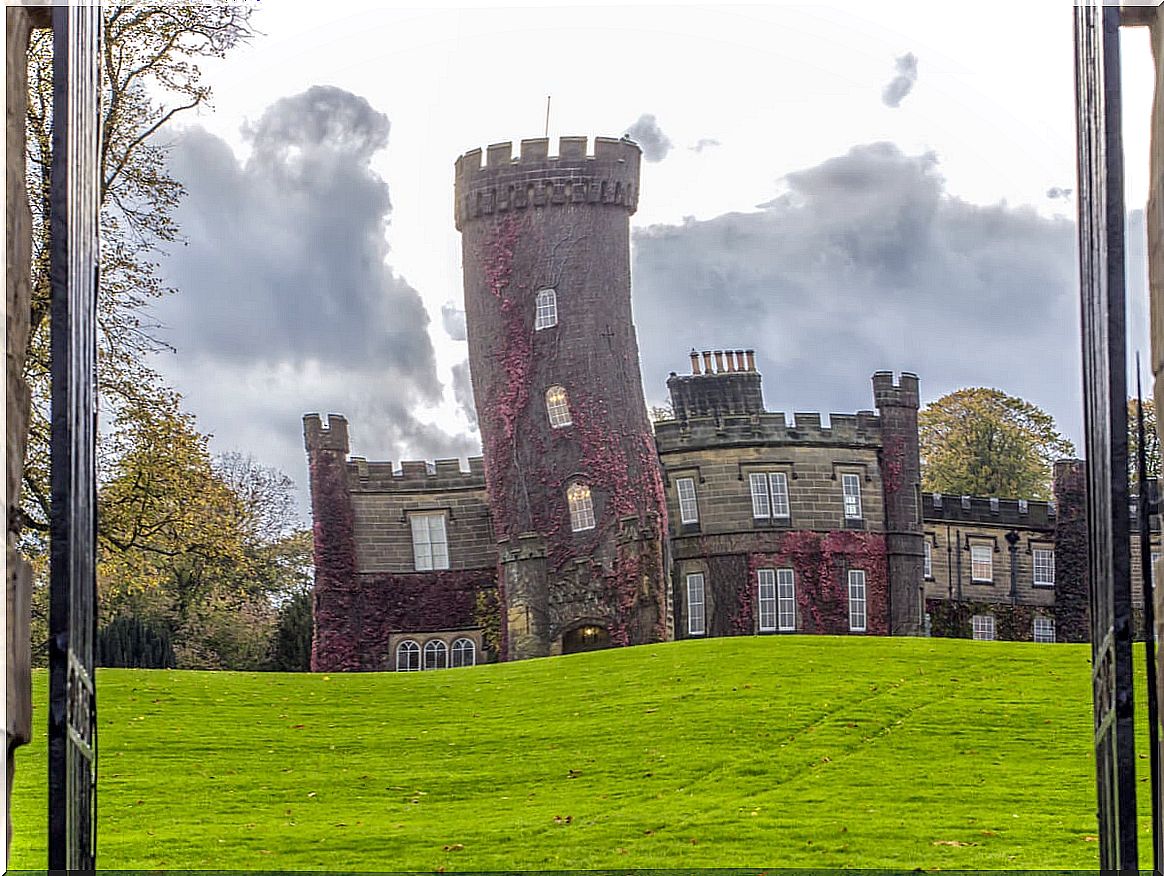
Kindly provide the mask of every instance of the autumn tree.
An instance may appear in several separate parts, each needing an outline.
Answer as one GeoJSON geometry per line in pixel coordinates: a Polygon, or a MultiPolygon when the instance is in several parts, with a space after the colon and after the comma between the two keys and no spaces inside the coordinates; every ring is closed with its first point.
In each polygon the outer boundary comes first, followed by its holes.
{"type": "Polygon", "coordinates": [[[1074,445],[1059,432],[1052,417],[1035,405],[992,388],[975,387],[957,390],[925,406],[919,413],[919,436],[924,490],[956,494],[1050,499],[1053,462],[1060,458],[1074,456],[1074,445]]]}
{"type": "MultiPolygon", "coordinates": [[[[168,142],[160,136],[173,118],[209,102],[210,90],[202,81],[199,59],[220,57],[252,36],[249,7],[142,5],[105,5],[101,66],[101,140],[99,192],[101,255],[98,297],[98,384],[105,411],[154,404],[153,390],[162,383],[145,363],[148,354],[161,349],[145,307],[153,300],[172,291],[162,280],[157,261],[163,248],[180,239],[173,213],[185,190],[167,171],[168,142]]],[[[36,531],[48,532],[49,355],[48,317],[50,304],[48,211],[51,174],[52,98],[52,31],[34,30],[29,49],[29,96],[27,118],[27,171],[34,230],[28,350],[23,375],[30,388],[29,435],[22,501],[22,523],[36,531]]]]}

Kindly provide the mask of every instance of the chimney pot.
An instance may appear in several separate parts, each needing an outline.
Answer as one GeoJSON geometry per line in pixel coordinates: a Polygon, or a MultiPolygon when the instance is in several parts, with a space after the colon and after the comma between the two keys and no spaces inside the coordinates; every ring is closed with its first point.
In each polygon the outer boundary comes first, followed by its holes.
{"type": "Polygon", "coordinates": [[[691,368],[691,372],[694,376],[700,374],[699,359],[699,353],[693,348],[690,353],[691,368]]]}
{"type": "Polygon", "coordinates": [[[709,374],[713,373],[712,352],[706,350],[702,352],[704,364],[704,374],[709,374]]]}
{"type": "Polygon", "coordinates": [[[725,351],[728,372],[736,372],[736,365],[734,360],[734,356],[732,351],[725,351]]]}
{"type": "Polygon", "coordinates": [[[725,369],[723,354],[723,350],[714,351],[716,362],[716,373],[723,373],[725,369]]]}
{"type": "Polygon", "coordinates": [[[750,372],[755,372],[754,350],[746,350],[745,353],[747,366],[746,370],[750,372]]]}

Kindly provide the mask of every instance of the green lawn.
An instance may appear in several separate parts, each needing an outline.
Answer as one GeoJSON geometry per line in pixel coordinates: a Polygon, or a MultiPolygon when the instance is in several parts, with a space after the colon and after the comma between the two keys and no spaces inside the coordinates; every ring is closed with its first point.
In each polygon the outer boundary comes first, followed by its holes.
{"type": "MultiPolygon", "coordinates": [[[[470,669],[416,674],[301,675],[99,670],[100,736],[99,864],[104,868],[180,868],[422,870],[702,867],[1096,868],[1097,858],[1088,647],[937,640],[803,636],[681,642],[470,669]]],[[[11,867],[44,867],[44,739],[18,753],[11,867]]],[[[44,724],[45,673],[37,673],[37,727],[44,724]]],[[[1142,816],[1142,852],[1148,860],[1147,818],[1142,816]]],[[[1146,779],[1139,809],[1148,810],[1146,779]]]]}

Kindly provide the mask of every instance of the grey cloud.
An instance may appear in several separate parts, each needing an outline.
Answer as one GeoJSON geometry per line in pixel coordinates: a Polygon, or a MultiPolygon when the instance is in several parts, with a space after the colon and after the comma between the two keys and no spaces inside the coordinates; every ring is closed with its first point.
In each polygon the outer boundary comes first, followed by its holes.
{"type": "Polygon", "coordinates": [[[450,302],[444,304],[441,309],[442,323],[445,332],[452,340],[463,341],[467,340],[467,333],[465,317],[465,311],[450,302]]]}
{"type": "Polygon", "coordinates": [[[701,138],[692,146],[689,149],[698,153],[713,147],[719,146],[722,144],[717,139],[711,138],[701,138]]]}
{"type": "Polygon", "coordinates": [[[442,399],[426,310],[417,291],[389,266],[386,230],[392,207],[387,183],[372,170],[371,159],[388,144],[389,120],[362,98],[338,88],[317,86],[275,102],[243,132],[253,148],[243,163],[224,141],[198,127],[181,132],[171,153],[171,170],[189,191],[175,215],[188,245],[174,248],[162,265],[170,283],[182,291],[156,306],[154,316],[170,328],[165,339],[178,349],[178,356],[162,365],[191,401],[192,411],[228,446],[257,454],[265,464],[283,464],[263,457],[262,447],[238,443],[239,434],[275,446],[302,446],[300,417],[308,411],[347,413],[356,433],[372,439],[352,451],[370,456],[448,452],[474,444],[472,439],[435,432],[416,418],[415,410],[442,399]],[[294,392],[284,392],[279,381],[292,381],[294,392]]]}
{"type": "Polygon", "coordinates": [[[1045,407],[1077,439],[1081,420],[1079,382],[1063,377],[1080,373],[1073,224],[1065,219],[1043,219],[1031,208],[971,205],[948,194],[934,154],[906,155],[891,143],[874,143],[783,177],[785,192],[759,210],[642,229],[634,237],[635,314],[649,404],[664,402],[666,373],[685,370],[688,349],[755,348],[770,410],[852,411],[871,407],[870,375],[878,369],[911,370],[920,374],[924,396],[931,399],[961,386],[994,385],[1045,407]]]}
{"type": "Polygon", "coordinates": [[[469,362],[466,360],[452,367],[454,398],[460,409],[465,415],[473,430],[478,429],[478,421],[471,381],[469,362]]]}
{"type": "Polygon", "coordinates": [[[1055,199],[1068,200],[1071,198],[1073,191],[1071,188],[1064,188],[1056,186],[1048,189],[1046,193],[1047,198],[1055,200],[1055,199]]]}
{"type": "Polygon", "coordinates": [[[642,149],[644,159],[649,162],[657,162],[663,160],[671,151],[673,144],[658,125],[656,118],[653,114],[643,114],[627,129],[626,133],[639,144],[642,149]]]}
{"type": "Polygon", "coordinates": [[[908,53],[895,59],[896,76],[884,87],[882,94],[882,102],[887,106],[894,108],[898,107],[903,99],[910,93],[917,80],[917,68],[918,62],[916,56],[911,53],[908,53]]]}

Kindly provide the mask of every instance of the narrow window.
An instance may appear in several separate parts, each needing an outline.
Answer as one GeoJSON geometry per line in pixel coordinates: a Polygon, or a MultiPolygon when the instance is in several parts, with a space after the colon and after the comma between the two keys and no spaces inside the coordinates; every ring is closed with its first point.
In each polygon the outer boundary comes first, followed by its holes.
{"type": "Polygon", "coordinates": [[[987,545],[971,545],[972,581],[989,583],[993,583],[992,558],[992,548],[987,545]]]}
{"type": "Polygon", "coordinates": [[[699,520],[694,478],[681,478],[676,481],[676,486],[679,502],[681,522],[685,524],[697,524],[699,520]]]}
{"type": "Polygon", "coordinates": [[[842,480],[844,515],[846,519],[861,519],[862,515],[859,476],[855,474],[842,474],[842,480]]]}
{"type": "Polygon", "coordinates": [[[705,635],[704,587],[704,577],[702,573],[687,574],[687,601],[688,629],[689,635],[705,635]]]}
{"type": "Polygon", "coordinates": [[[850,570],[848,574],[850,632],[866,632],[866,587],[865,572],[861,570],[850,570]]]}
{"type": "Polygon", "coordinates": [[[396,671],[420,671],[420,647],[416,642],[409,640],[405,640],[398,644],[396,655],[396,671]]]}
{"type": "Polygon", "coordinates": [[[592,529],[595,525],[595,520],[590,490],[589,486],[576,483],[568,487],[567,494],[572,530],[576,532],[592,529]]]}
{"type": "Polygon", "coordinates": [[[1055,643],[1055,638],[1054,619],[1045,617],[1035,617],[1033,623],[1033,638],[1036,643],[1055,643]]]}
{"type": "Polygon", "coordinates": [[[782,631],[794,631],[796,627],[796,611],[794,573],[792,569],[778,569],[777,574],[778,620],[778,628],[782,631]]]}
{"type": "Polygon", "coordinates": [[[450,665],[455,668],[460,667],[469,667],[475,665],[475,645],[473,641],[467,638],[462,637],[455,640],[452,645],[451,654],[450,665]]]}
{"type": "Polygon", "coordinates": [[[768,519],[770,515],[770,508],[768,492],[768,480],[766,475],[762,473],[752,473],[749,477],[753,509],[753,518],[758,519],[768,519]]]}
{"type": "Polygon", "coordinates": [[[758,576],[759,632],[771,632],[777,630],[777,600],[775,571],[771,569],[759,569],[758,576]]]}
{"type": "Polygon", "coordinates": [[[556,294],[554,288],[540,290],[537,294],[536,303],[535,330],[540,330],[557,325],[556,294]]]}
{"type": "Polygon", "coordinates": [[[1053,587],[1055,582],[1054,575],[1054,550],[1044,548],[1036,548],[1032,550],[1033,562],[1033,585],[1038,586],[1053,587]]]}
{"type": "Polygon", "coordinates": [[[932,562],[932,546],[929,540],[925,538],[924,546],[923,574],[926,579],[933,579],[932,562]]]}
{"type": "Polygon", "coordinates": [[[788,518],[790,514],[787,480],[786,474],[780,472],[769,474],[769,481],[771,497],[771,512],[773,518],[788,518]]]}
{"type": "Polygon", "coordinates": [[[448,649],[444,642],[440,640],[429,640],[424,647],[424,661],[423,668],[427,670],[442,669],[447,668],[448,649]]]}
{"type": "Polygon", "coordinates": [[[972,618],[972,636],[974,640],[994,640],[995,636],[994,621],[993,615],[974,615],[972,618]]]}
{"type": "Polygon", "coordinates": [[[420,571],[449,569],[449,557],[444,512],[427,514],[410,514],[415,569],[420,571]]]}
{"type": "Polygon", "coordinates": [[[547,389],[545,396],[547,411],[551,426],[558,429],[572,424],[566,391],[562,386],[556,385],[547,389]]]}

